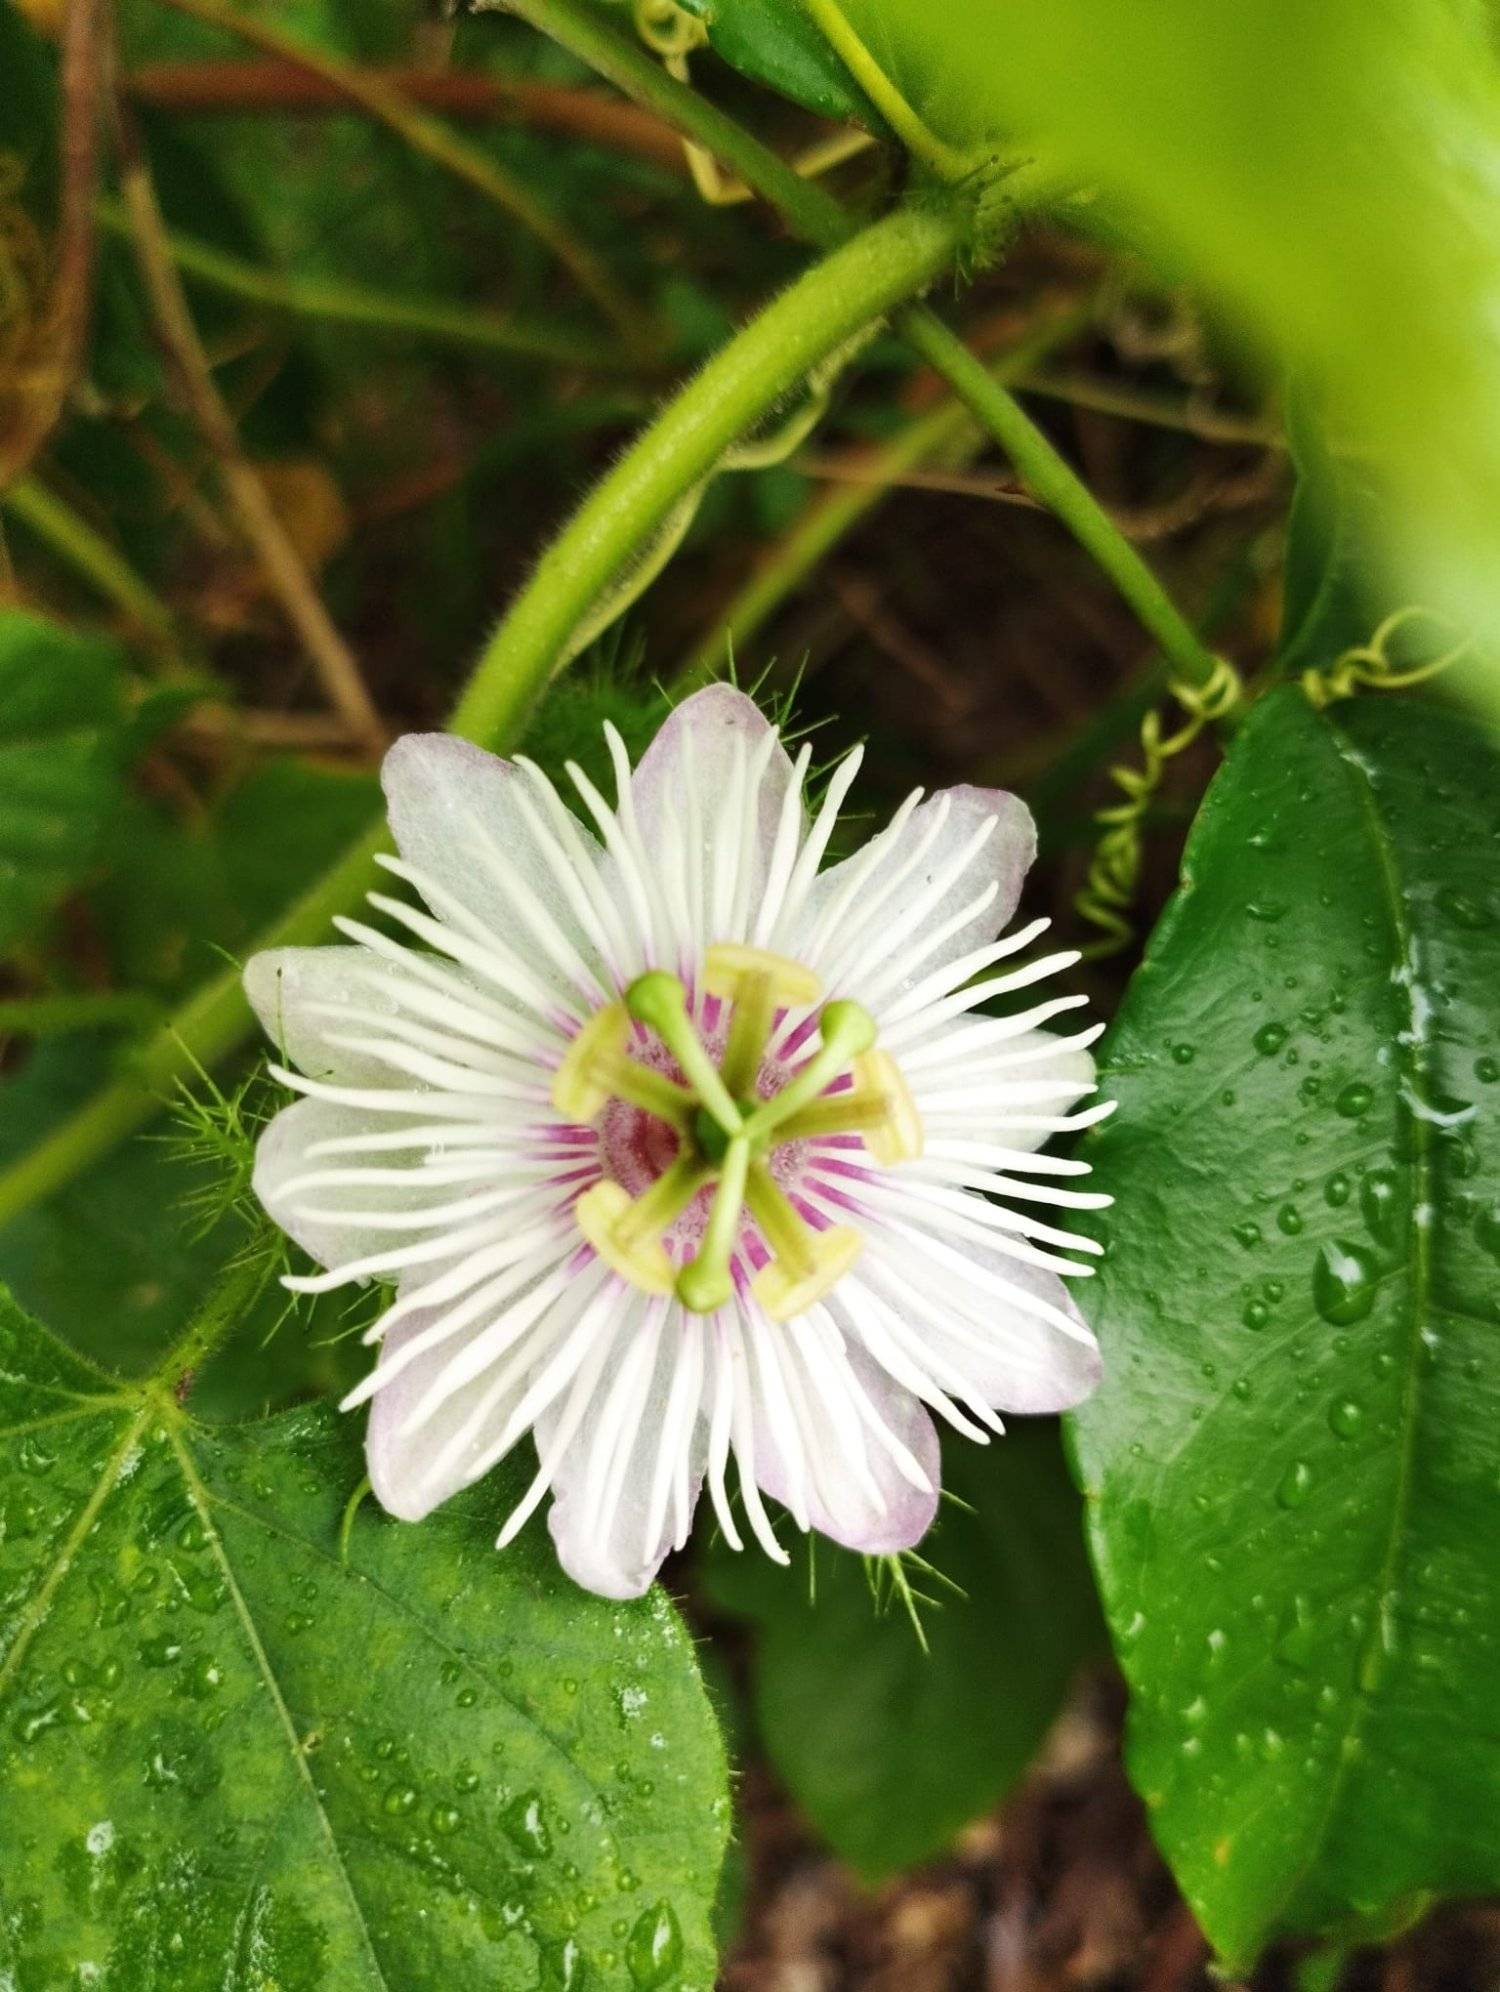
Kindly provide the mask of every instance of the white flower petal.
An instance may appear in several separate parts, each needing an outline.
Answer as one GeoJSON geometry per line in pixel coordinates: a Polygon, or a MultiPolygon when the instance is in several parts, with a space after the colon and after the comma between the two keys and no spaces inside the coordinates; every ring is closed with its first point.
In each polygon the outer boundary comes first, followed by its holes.
{"type": "Polygon", "coordinates": [[[802,946],[792,943],[787,950],[829,978],[830,986],[861,1000],[877,1015],[920,979],[994,940],[1015,914],[1023,879],[1035,855],[1035,828],[1025,804],[1007,792],[961,785],[935,795],[896,820],[862,851],[820,875],[806,901],[802,946]]]}
{"type": "MultiPolygon", "coordinates": [[[[277,1224],[318,1263],[328,1268],[354,1259],[377,1245],[369,1229],[352,1217],[326,1215],[332,1195],[297,1190],[296,1186],[315,1174],[339,1165],[308,1154],[323,1141],[351,1139],[369,1130],[369,1117],[360,1110],[317,1099],[302,1099],[280,1111],[264,1129],[257,1143],[252,1181],[253,1191],[277,1224]],[[309,1216],[306,1209],[324,1209],[324,1215],[309,1216]]],[[[388,1184],[354,1191],[358,1209],[397,1213],[415,1210],[423,1201],[436,1201],[416,1171],[394,1171],[388,1184]]]]}
{"type": "Polygon", "coordinates": [[[1026,1151],[1039,1148],[1076,1103],[1095,1088],[1097,1067],[1089,1045],[1066,1042],[1042,1030],[1025,1031],[995,1047],[988,1055],[963,1056],[962,1045],[972,1020],[951,1021],[923,1045],[923,1065],[914,1075],[901,1063],[929,1140],[946,1135],[980,1137],[1013,1150],[1026,1151]],[[955,1047],[951,1060],[941,1056],[942,1034],[953,1039],[955,1047]]]}
{"type": "MultiPolygon", "coordinates": [[[[701,1390],[674,1389],[674,1380],[702,1378],[703,1323],[676,1305],[623,1297],[616,1338],[575,1434],[556,1469],[548,1524],[562,1565],[575,1582],[603,1596],[621,1599],[639,1596],[648,1589],[664,1557],[685,1532],[669,1486],[674,1476],[682,1486],[688,1516],[696,1502],[706,1465],[707,1437],[701,1390]],[[699,1343],[699,1362],[692,1367],[684,1354],[688,1336],[699,1343]],[[669,1485],[664,1510],[659,1495],[664,1471],[669,1485]]],[[[538,1454],[546,1456],[564,1410],[554,1406],[536,1420],[538,1454]]]]}
{"type": "Polygon", "coordinates": [[[807,1320],[762,1330],[776,1337],[774,1351],[765,1338],[754,1342],[759,1357],[777,1363],[781,1376],[780,1398],[788,1408],[777,1418],[764,1391],[757,1398],[754,1469],[759,1486],[813,1528],[851,1549],[871,1554],[891,1553],[915,1545],[931,1526],[940,1496],[941,1458],[935,1427],[921,1403],[871,1360],[857,1336],[842,1337],[830,1318],[821,1337],[817,1323],[807,1320]],[[884,1444],[871,1428],[877,1422],[889,1437],[884,1444]]]}
{"type": "Polygon", "coordinates": [[[527,778],[514,765],[447,734],[409,734],[397,741],[385,757],[382,773],[392,831],[404,860],[460,903],[534,978],[557,989],[603,989],[603,965],[562,880],[578,868],[579,845],[596,866],[599,848],[581,831],[567,852],[537,806],[527,778]]]}
{"type": "Polygon", "coordinates": [[[760,913],[784,806],[794,782],[793,763],[752,699],[729,686],[715,685],[694,694],[673,711],[636,767],[629,795],[645,858],[665,881],[680,866],[687,868],[687,907],[713,930],[696,934],[700,949],[716,940],[746,939],[760,913]],[[757,767],[762,771],[753,787],[749,777],[757,767]]]}
{"type": "Polygon", "coordinates": [[[847,1279],[896,1315],[916,1343],[937,1365],[938,1380],[955,1393],[961,1378],[970,1401],[1001,1411],[1038,1415],[1068,1410],[1092,1393],[1103,1371],[1097,1344],[1062,1277],[969,1236],[952,1240],[932,1234],[931,1213],[914,1204],[911,1227],[872,1231],[863,1259],[847,1279]]]}
{"type": "MultiPolygon", "coordinates": [[[[402,1520],[419,1521],[483,1472],[478,1446],[466,1450],[463,1457],[435,1471],[433,1466],[449,1440],[459,1433],[486,1385],[483,1375],[447,1401],[417,1431],[405,1431],[411,1412],[438,1380],[454,1354],[449,1344],[439,1344],[413,1359],[377,1393],[371,1406],[366,1433],[367,1471],[377,1499],[388,1512],[402,1520]]],[[[412,1314],[391,1330],[381,1346],[382,1361],[391,1359],[432,1325],[437,1311],[412,1314]]]]}
{"type": "Polygon", "coordinates": [[[358,945],[274,949],[255,954],[245,966],[243,980],[246,996],[268,1036],[294,1066],[311,1076],[349,1083],[385,1078],[387,1070],[378,1055],[329,1042],[332,1036],[356,1028],[340,1018],[340,1011],[372,1013],[395,1020],[402,1014],[401,996],[389,969],[374,955],[358,945]]]}

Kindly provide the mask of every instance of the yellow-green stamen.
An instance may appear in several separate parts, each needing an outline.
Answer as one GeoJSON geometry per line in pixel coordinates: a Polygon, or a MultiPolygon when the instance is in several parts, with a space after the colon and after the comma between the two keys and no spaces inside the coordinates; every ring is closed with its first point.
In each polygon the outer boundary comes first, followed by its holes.
{"type": "Polygon", "coordinates": [[[679,1271],[676,1282],[677,1296],[690,1311],[709,1314],[728,1300],[732,1291],[731,1261],[739,1236],[739,1223],[750,1164],[749,1144],[742,1134],[731,1140],[725,1153],[711,1211],[696,1257],[679,1271]]]}
{"type": "Polygon", "coordinates": [[[883,1091],[856,1088],[847,1091],[821,1096],[799,1109],[779,1124],[776,1132],[781,1143],[818,1136],[863,1132],[879,1128],[890,1118],[893,1108],[892,1096],[883,1091]]]}
{"type": "Polygon", "coordinates": [[[703,983],[708,993],[731,1000],[733,1007],[729,1036],[721,1066],[722,1075],[732,1095],[748,1095],[754,1085],[778,1010],[817,1003],[822,990],[818,977],[801,965],[768,951],[737,944],[720,944],[708,949],[703,983]]]}
{"type": "Polygon", "coordinates": [[[676,1060],[701,1103],[730,1136],[740,1131],[741,1116],[722,1078],[706,1052],[689,1015],[682,983],[666,971],[652,970],[635,979],[625,992],[625,1005],[631,1017],[653,1029],[676,1060]]]}
{"type": "Polygon", "coordinates": [[[651,1187],[635,1199],[613,1180],[597,1183],[577,1201],[579,1229],[608,1265],[643,1292],[675,1295],[692,1312],[709,1314],[730,1300],[743,1211],[747,1208],[771,1256],[752,1282],[752,1291],[771,1319],[786,1320],[816,1302],[856,1260],[863,1241],[847,1226],[818,1231],[803,1218],[767,1166],[766,1156],[789,1141],[833,1133],[858,1132],[875,1159],[891,1162],[921,1153],[921,1123],[894,1060],[874,1049],[876,1025],[860,1004],[844,999],[828,1003],[817,1020],[821,1044],[777,1095],[759,1100],[753,1091],[779,1014],[813,1007],[822,992],[816,976],[799,964],[749,946],[723,943],[707,952],[703,988],[731,1004],[724,1055],[716,1067],[700,1037],[680,981],[666,971],[650,970],[631,983],[622,999],[592,1019],[571,1046],[554,1082],[553,1102],[572,1119],[593,1119],[613,1097],[671,1124],[678,1137],[677,1156],[651,1187]],[[666,1249],[666,1234],[708,1184],[716,1186],[703,1234],[692,1260],[677,1268],[666,1249]],[[687,1079],[685,1086],[631,1057],[627,1050],[631,1018],[653,1030],[687,1079]],[[825,1089],[847,1075],[854,1084],[830,1096],[825,1089]]]}
{"type": "Polygon", "coordinates": [[[745,1126],[753,1141],[763,1138],[824,1091],[858,1056],[868,1051],[875,1043],[876,1027],[868,1012],[855,1002],[840,998],[826,1005],[818,1019],[822,1045],[781,1092],[758,1106],[745,1126]]]}

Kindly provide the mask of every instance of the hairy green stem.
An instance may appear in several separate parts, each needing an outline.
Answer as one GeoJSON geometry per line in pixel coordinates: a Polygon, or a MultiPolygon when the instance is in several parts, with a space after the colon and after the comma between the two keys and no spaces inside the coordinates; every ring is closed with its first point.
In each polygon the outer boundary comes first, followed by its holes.
{"type": "MultiPolygon", "coordinates": [[[[165,237],[174,262],[183,273],[217,290],[278,311],[339,324],[418,334],[523,358],[610,372],[638,370],[638,360],[613,342],[558,327],[549,322],[527,322],[483,310],[419,296],[405,296],[341,279],[297,277],[261,267],[190,237],[172,231],[165,237]]],[[[101,225],[115,234],[129,234],[129,224],[118,201],[103,198],[95,207],[101,225]]]]}
{"type": "Polygon", "coordinates": [[[179,1406],[185,1401],[197,1372],[247,1316],[276,1268],[279,1256],[274,1238],[266,1237],[263,1249],[252,1248],[232,1259],[219,1276],[179,1340],[170,1347],[147,1379],[148,1385],[168,1391],[179,1406]]]}
{"type": "MultiPolygon", "coordinates": [[[[962,218],[957,208],[922,204],[896,211],[854,238],[783,291],[684,387],[584,503],[551,546],[481,655],[449,724],[452,731],[492,747],[514,745],[580,620],[611,578],[646,545],[680,499],[815,366],[932,279],[954,255],[962,218]]],[[[0,1225],[52,1192],[152,1116],[172,1087],[198,1068],[210,1066],[242,1043],[253,1026],[237,973],[231,970],[209,982],[139,1049],[128,1073],[106,1088],[0,1176],[0,1225]]],[[[253,945],[256,949],[321,941],[333,916],[356,906],[375,876],[374,857],[385,844],[384,825],[375,825],[253,945]]]]}

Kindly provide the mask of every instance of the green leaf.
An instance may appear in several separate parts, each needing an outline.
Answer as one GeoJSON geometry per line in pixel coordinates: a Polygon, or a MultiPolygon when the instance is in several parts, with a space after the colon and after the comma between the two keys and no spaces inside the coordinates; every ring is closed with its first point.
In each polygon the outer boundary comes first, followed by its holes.
{"type": "Polygon", "coordinates": [[[0,952],[12,946],[86,874],[120,793],[117,753],[122,727],[118,656],[112,645],[74,635],[31,613],[0,610],[0,952]]]}
{"type": "Polygon", "coordinates": [[[882,122],[801,5],[785,0],[683,0],[684,9],[706,22],[713,50],[743,73],[824,116],[851,119],[881,129],[882,122]]]}
{"type": "Polygon", "coordinates": [[[940,1852],[963,1826],[999,1801],[1029,1763],[1081,1660],[1099,1644],[1098,1610],[1085,1560],[1077,1508],[1050,1424],[1018,1424],[1005,1440],[988,1449],[954,1444],[945,1452],[944,1483],[953,1496],[921,1552],[946,1583],[912,1566],[909,1582],[932,1603],[918,1606],[926,1652],[899,1597],[876,1599],[862,1558],[818,1543],[812,1587],[802,1557],[783,1570],[759,1555],[716,1548],[709,1578],[715,1600],[757,1623],[753,1699],[762,1739],[780,1774],[818,1830],[864,1877],[874,1880],[940,1852]]]}
{"type": "Polygon", "coordinates": [[[560,1576],[544,1534],[534,1529],[502,1557],[492,1549],[497,1520],[519,1483],[481,1488],[416,1528],[361,1507],[341,1557],[340,1516],[362,1470],[355,1430],[321,1407],[239,1427],[204,1427],[180,1408],[167,1382],[124,1386],[83,1363],[3,1301],[0,1340],[6,1423],[0,1469],[0,1976],[23,1988],[98,1983],[126,1991],[210,1992],[229,1984],[288,1992],[430,1987],[492,1992],[608,1985],[710,1987],[714,1970],[708,1922],[728,1814],[723,1756],[686,1630],[661,1592],[622,1607],[580,1593],[560,1576]]]}
{"type": "Polygon", "coordinates": [[[1256,706],[1207,798],[1185,857],[1183,885],[1154,936],[1110,1039],[1102,1083],[1120,1110],[1088,1144],[1100,1187],[1116,1196],[1109,1250],[1090,1302],[1107,1361],[1104,1387],[1072,1420],[1101,1588],[1132,1696],[1128,1763],[1186,1896],[1230,1968],[1243,1970],[1273,1933],[1365,1927],[1430,1894],[1479,1894],[1500,1886],[1500,1721],[1494,1689],[1500,1602],[1500,1144],[1500,885],[1500,750],[1449,710],[1381,695],[1317,712],[1292,688],[1256,706]]]}

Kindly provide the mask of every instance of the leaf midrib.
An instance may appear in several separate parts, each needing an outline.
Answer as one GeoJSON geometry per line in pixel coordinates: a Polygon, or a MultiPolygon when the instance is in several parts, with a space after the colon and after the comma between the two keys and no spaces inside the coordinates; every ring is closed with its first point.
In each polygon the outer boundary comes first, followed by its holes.
{"type": "MultiPolygon", "coordinates": [[[[1431,1128],[1423,1118],[1413,1114],[1411,1219],[1409,1223],[1411,1288],[1410,1343],[1401,1403],[1400,1446],[1389,1530],[1377,1580],[1376,1600],[1369,1633],[1360,1648],[1353,1696],[1322,1812],[1314,1827],[1307,1854],[1285,1889],[1288,1904],[1296,1900],[1321,1856],[1343,1802],[1363,1730],[1373,1708],[1385,1671],[1373,1675],[1398,1589],[1398,1573],[1409,1525],[1422,1354],[1421,1331],[1431,1293],[1431,1235],[1417,1221],[1416,1213],[1428,1200],[1434,1158],[1431,1128]]],[[[1378,810],[1371,775],[1335,720],[1325,717],[1333,750],[1346,774],[1359,811],[1367,822],[1399,959],[1415,972],[1414,931],[1407,917],[1393,841],[1378,810]]],[[[1395,1032],[1394,1063],[1397,1085],[1426,1077],[1427,1034],[1418,1032],[1416,1005],[1410,1004],[1410,1033],[1395,1032]]]]}
{"type": "Polygon", "coordinates": [[[246,1645],[271,1699],[299,1780],[312,1806],[347,1899],[361,1941],[381,1992],[391,1992],[357,1889],[307,1759],[292,1716],[247,1598],[239,1585],[214,1515],[212,1498],[182,1437],[183,1418],[179,1412],[164,1426],[184,1482],[234,1606],[246,1645]]]}
{"type": "MultiPolygon", "coordinates": [[[[78,1553],[118,1483],[119,1475],[133,1447],[139,1444],[157,1406],[150,1397],[143,1397],[135,1417],[128,1424],[101,1470],[93,1489],[18,1617],[15,1637],[0,1662],[0,1696],[5,1692],[26,1655],[78,1553]]],[[[98,1415],[102,1417],[126,1398],[122,1400],[101,1400],[98,1415]]]]}

